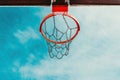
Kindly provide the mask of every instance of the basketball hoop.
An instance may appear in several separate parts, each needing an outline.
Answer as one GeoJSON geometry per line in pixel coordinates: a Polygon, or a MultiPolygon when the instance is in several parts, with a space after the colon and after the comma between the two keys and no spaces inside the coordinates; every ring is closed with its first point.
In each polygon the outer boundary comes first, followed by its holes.
{"type": "Polygon", "coordinates": [[[42,21],[40,25],[40,31],[43,36],[46,40],[48,44],[48,51],[50,55],[51,58],[55,57],[59,59],[60,59],[65,55],[67,56],[69,52],[69,48],[70,44],[77,35],[80,30],[80,26],[78,22],[72,15],[68,14],[68,5],[53,5],[52,8],[52,13],[47,15],[42,21]],[[74,27],[73,25],[74,23],[74,27]]]}

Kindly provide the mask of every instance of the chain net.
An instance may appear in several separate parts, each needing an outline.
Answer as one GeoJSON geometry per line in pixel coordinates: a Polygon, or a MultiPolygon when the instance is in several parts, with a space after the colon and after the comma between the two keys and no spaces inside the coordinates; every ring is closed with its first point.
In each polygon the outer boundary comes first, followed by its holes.
{"type": "MultiPolygon", "coordinates": [[[[67,40],[67,41],[71,39],[71,38],[75,33],[77,29],[77,27],[75,23],[72,19],[67,16],[63,15],[58,15],[51,17],[46,20],[43,25],[43,28],[42,29],[47,38],[51,39],[49,40],[55,40],[53,41],[60,42],[66,40],[67,40]]],[[[68,42],[59,44],[55,44],[57,43],[47,41],[48,47],[48,51],[51,58],[57,57],[55,58],[60,59],[64,56],[67,56],[69,54],[69,50],[71,42],[72,41],[68,42]]]]}

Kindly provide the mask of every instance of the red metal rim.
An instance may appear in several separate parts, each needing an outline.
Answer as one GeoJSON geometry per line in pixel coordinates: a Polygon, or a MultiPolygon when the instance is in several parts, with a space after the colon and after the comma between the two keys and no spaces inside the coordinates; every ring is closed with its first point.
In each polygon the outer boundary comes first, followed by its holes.
{"type": "Polygon", "coordinates": [[[80,30],[80,26],[77,20],[78,19],[76,19],[71,15],[67,13],[63,13],[57,12],[59,13],[52,13],[47,15],[42,21],[40,25],[40,31],[43,36],[47,41],[52,42],[56,44],[63,44],[69,42],[71,42],[77,35],[80,30]],[[76,23],[77,27],[77,30],[75,34],[70,38],[72,39],[62,41],[58,41],[60,42],[53,40],[49,40],[51,39],[47,38],[42,29],[44,23],[47,19],[51,17],[56,16],[57,15],[62,15],[70,17],[72,19],[74,19],[72,20],[76,23]]]}

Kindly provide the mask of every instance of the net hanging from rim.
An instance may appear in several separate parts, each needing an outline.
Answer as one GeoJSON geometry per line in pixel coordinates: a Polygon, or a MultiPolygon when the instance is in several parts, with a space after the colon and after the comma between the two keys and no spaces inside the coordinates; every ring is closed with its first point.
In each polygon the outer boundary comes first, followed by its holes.
{"type": "Polygon", "coordinates": [[[72,41],[76,36],[78,33],[80,29],[80,27],[77,21],[74,17],[67,13],[52,13],[50,14],[44,18],[40,26],[40,31],[45,39],[46,39],[48,46],[48,51],[51,58],[57,57],[55,58],[60,59],[64,56],[67,56],[69,52],[70,45],[72,41]]]}

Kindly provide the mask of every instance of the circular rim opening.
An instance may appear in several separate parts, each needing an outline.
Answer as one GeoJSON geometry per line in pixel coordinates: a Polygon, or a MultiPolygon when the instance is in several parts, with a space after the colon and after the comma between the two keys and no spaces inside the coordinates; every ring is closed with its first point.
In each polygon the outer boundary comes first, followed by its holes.
{"type": "Polygon", "coordinates": [[[58,44],[63,44],[69,42],[71,42],[77,35],[80,30],[80,26],[77,20],[78,19],[76,19],[71,15],[67,13],[63,13],[57,12],[59,13],[52,13],[47,15],[42,21],[40,25],[40,31],[43,36],[47,41],[52,42],[58,44]],[[72,19],[74,19],[72,20],[76,23],[77,27],[77,30],[75,34],[68,40],[59,41],[51,40],[48,38],[47,38],[42,29],[44,23],[47,19],[51,17],[56,16],[57,15],[63,15],[68,17],[72,19]]]}

